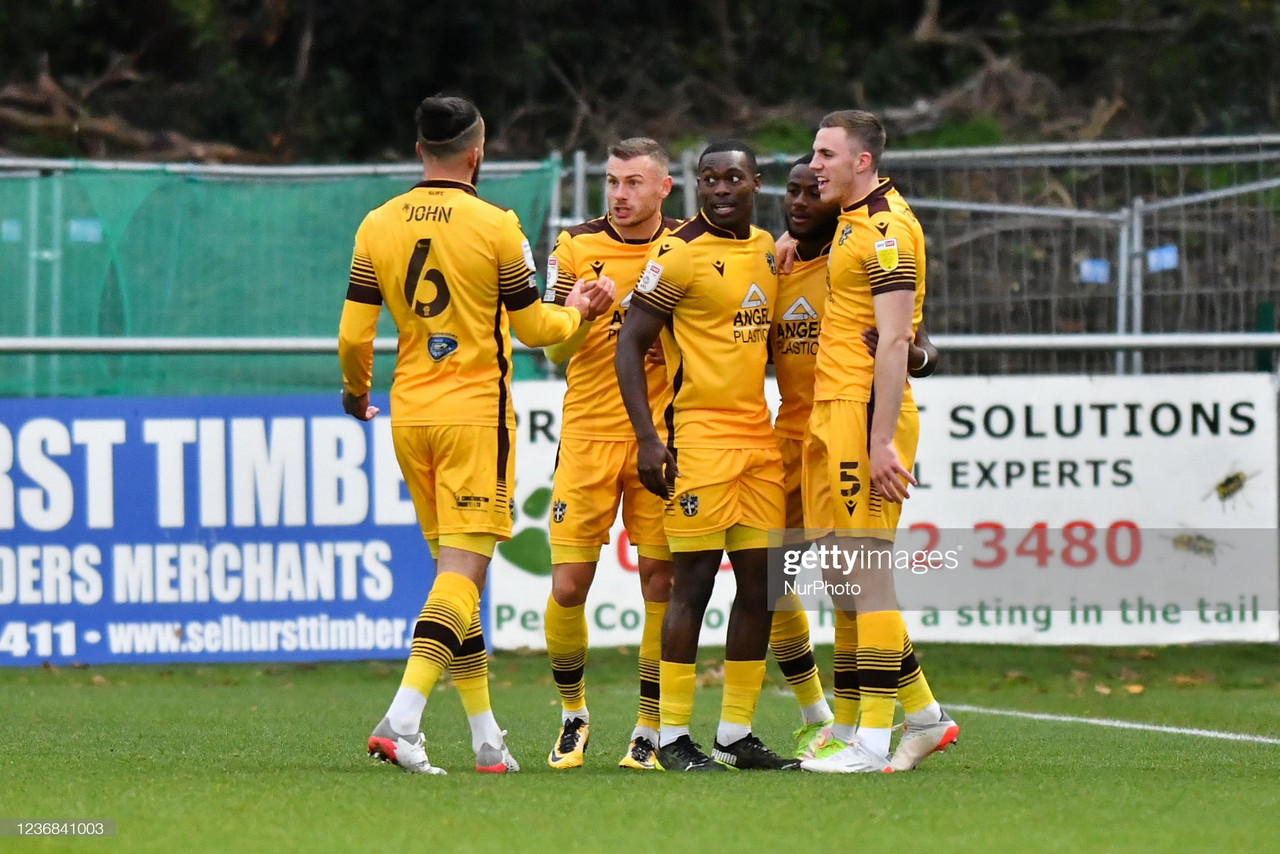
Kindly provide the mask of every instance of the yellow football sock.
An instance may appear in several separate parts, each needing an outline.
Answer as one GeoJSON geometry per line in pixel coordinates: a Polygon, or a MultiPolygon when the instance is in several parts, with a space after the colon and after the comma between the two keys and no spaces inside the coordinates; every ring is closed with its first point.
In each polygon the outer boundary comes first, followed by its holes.
{"type": "Polygon", "coordinates": [[[657,730],[660,725],[659,707],[660,689],[659,663],[661,650],[661,630],[667,607],[667,602],[645,602],[645,615],[639,651],[639,684],[640,696],[637,726],[657,730]]]}
{"type": "Polygon", "coordinates": [[[779,667],[802,707],[811,705],[823,698],[824,693],[812,651],[809,622],[804,610],[774,610],[769,643],[779,667]]]}
{"type": "Polygon", "coordinates": [[[478,607],[479,590],[471,580],[460,574],[451,572],[440,572],[437,577],[414,627],[412,647],[401,684],[428,696],[444,670],[450,666],[461,647],[478,607]]]}
{"type": "Polygon", "coordinates": [[[549,597],[544,618],[545,635],[549,657],[555,683],[560,696],[563,709],[567,711],[582,710],[585,706],[585,682],[584,675],[587,652],[587,625],[585,615],[585,605],[567,608],[556,603],[553,597],[549,597]]]}
{"type": "Polygon", "coordinates": [[[910,639],[904,632],[904,644],[898,681],[898,699],[907,715],[921,710],[933,703],[935,699],[920,667],[910,639]]]}
{"type": "Polygon", "coordinates": [[[905,625],[898,610],[857,614],[858,645],[856,655],[857,677],[859,687],[861,716],[859,728],[888,729],[892,727],[905,638],[905,625]]]}
{"type": "Polygon", "coordinates": [[[844,727],[855,727],[858,722],[860,707],[860,697],[857,657],[859,637],[857,619],[847,611],[835,610],[833,679],[835,696],[834,705],[834,718],[837,725],[844,727]]]}
{"type": "Polygon", "coordinates": [[[724,682],[722,706],[720,720],[725,723],[744,725],[750,727],[756,704],[760,694],[765,673],[765,660],[726,660],[724,666],[724,682]]]}
{"type": "Polygon", "coordinates": [[[667,727],[688,727],[691,718],[696,684],[696,665],[692,663],[678,663],[661,660],[659,665],[660,673],[660,698],[659,703],[661,725],[667,727]]]}
{"type": "Polygon", "coordinates": [[[450,667],[452,678],[461,698],[466,713],[469,718],[491,710],[488,676],[487,652],[481,628],[479,607],[473,613],[471,625],[450,667]]]}

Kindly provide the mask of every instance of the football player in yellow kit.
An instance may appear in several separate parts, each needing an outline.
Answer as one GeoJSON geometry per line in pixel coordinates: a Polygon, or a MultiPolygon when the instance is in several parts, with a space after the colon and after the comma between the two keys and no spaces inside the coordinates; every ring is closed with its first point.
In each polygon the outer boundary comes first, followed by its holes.
{"type": "MultiPolygon", "coordinates": [[[[663,527],[664,503],[639,482],[636,467],[636,440],[623,407],[613,365],[617,338],[651,247],[679,223],[662,215],[662,203],[671,190],[668,155],[655,140],[640,137],[623,140],[610,148],[606,168],[607,215],[571,227],[559,235],[549,261],[548,285],[553,301],[561,304],[577,278],[606,275],[617,284],[614,305],[597,323],[585,324],[566,342],[545,348],[551,360],[569,362],[554,480],[551,523],[552,587],[544,619],[549,660],[561,703],[561,729],[547,759],[552,768],[581,767],[590,731],[584,676],[588,639],[585,604],[601,552],[620,505],[629,540],[637,546],[639,578],[645,613],[639,652],[639,714],[621,767],[654,770],[658,736],[659,661],[661,628],[671,585],[671,557],[663,527]]],[[[660,419],[671,394],[661,363],[646,362],[650,408],[660,419]]]]}
{"type": "Polygon", "coordinates": [[[526,344],[539,347],[569,338],[584,320],[594,319],[613,302],[613,285],[605,279],[577,283],[560,308],[539,300],[531,251],[514,213],[478,199],[474,184],[484,152],[484,121],[475,106],[461,97],[431,97],[420,103],[415,115],[424,181],[367,214],[357,232],[339,335],[344,411],[364,421],[379,413],[368,403],[377,319],[384,304],[397,324],[399,345],[391,393],[391,427],[396,454],[425,537],[436,560],[436,579],[414,628],[412,646],[400,689],[368,740],[368,753],[413,773],[442,774],[428,759],[420,723],[427,697],[445,669],[450,667],[468,716],[478,772],[518,771],[490,707],[486,653],[479,620],[479,596],[496,541],[510,538],[514,415],[510,402],[511,329],[526,344]]]}

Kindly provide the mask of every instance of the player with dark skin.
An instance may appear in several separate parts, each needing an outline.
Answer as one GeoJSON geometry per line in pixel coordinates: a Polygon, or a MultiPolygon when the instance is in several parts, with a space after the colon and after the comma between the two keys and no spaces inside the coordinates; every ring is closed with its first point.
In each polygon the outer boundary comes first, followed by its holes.
{"type": "MultiPolygon", "coordinates": [[[[647,489],[668,500],[678,473],[675,457],[659,437],[649,414],[644,368],[645,355],[663,327],[663,318],[647,310],[630,311],[620,333],[615,361],[624,403],[637,433],[639,477],[647,489]]],[[[719,551],[675,552],[673,585],[662,634],[662,656],[667,661],[695,663],[702,618],[713,590],[722,555],[719,551]]],[[[698,188],[701,210],[708,221],[742,239],[749,237],[755,196],[761,183],[743,152],[729,151],[706,154],[700,162],[698,188]]],[[[771,618],[767,608],[767,549],[746,549],[729,553],[738,589],[728,624],[725,655],[731,659],[762,659],[766,653],[771,618]]]]}
{"type": "MultiPolygon", "coordinates": [[[[814,258],[833,237],[839,212],[838,206],[824,205],[818,193],[817,179],[805,158],[805,162],[796,164],[789,173],[784,202],[789,227],[777,240],[779,270],[788,274],[798,254],[804,258],[814,258]]],[[[918,327],[909,349],[908,366],[909,377],[917,378],[929,377],[936,369],[939,352],[929,337],[922,322],[918,327]]],[[[871,327],[862,331],[862,338],[870,354],[875,357],[878,341],[878,330],[871,327]]]]}

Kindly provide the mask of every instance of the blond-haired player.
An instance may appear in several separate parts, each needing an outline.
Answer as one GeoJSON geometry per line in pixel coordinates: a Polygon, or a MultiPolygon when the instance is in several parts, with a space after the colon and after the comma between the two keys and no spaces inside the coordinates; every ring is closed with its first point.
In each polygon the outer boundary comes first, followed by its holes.
{"type": "MultiPolygon", "coordinates": [[[[581,767],[591,731],[584,676],[588,638],[585,602],[596,572],[600,552],[621,505],[625,527],[638,552],[638,572],[645,613],[639,652],[639,713],[629,746],[619,764],[623,767],[652,771],[657,747],[660,636],[671,584],[671,558],[663,527],[664,503],[639,482],[636,467],[636,441],[622,403],[613,366],[617,337],[652,245],[678,223],[662,216],[662,203],[671,190],[668,155],[655,140],[636,136],[611,146],[605,170],[607,215],[569,228],[559,235],[549,261],[548,294],[561,303],[577,278],[607,276],[618,284],[614,304],[597,323],[585,324],[569,341],[546,348],[553,362],[569,361],[554,482],[550,536],[552,556],[552,591],[543,617],[549,658],[561,705],[561,729],[547,759],[552,768],[581,767]]],[[[663,366],[651,361],[646,368],[650,406],[660,417],[669,395],[663,366]]]]}
{"type": "MultiPolygon", "coordinates": [[[[918,435],[918,415],[907,382],[908,358],[926,289],[924,233],[909,206],[889,181],[877,174],[886,134],[875,114],[850,109],[825,116],[815,137],[811,164],[823,202],[837,201],[842,209],[828,263],[828,292],[815,367],[814,405],[803,444],[804,516],[807,532],[846,555],[876,551],[893,542],[903,500],[908,499],[918,435]],[[863,334],[873,327],[877,332],[875,355],[870,354],[863,334]]],[[[805,770],[842,773],[905,770],[956,740],[959,728],[938,706],[918,665],[909,676],[900,678],[911,649],[896,598],[893,570],[868,559],[844,564],[857,593],[834,603],[853,631],[836,637],[836,659],[853,651],[860,701],[857,722],[841,721],[838,702],[835,735],[844,746],[824,757],[804,761],[805,770]],[[891,760],[889,754],[895,700],[901,701],[907,716],[905,734],[891,760]]]]}

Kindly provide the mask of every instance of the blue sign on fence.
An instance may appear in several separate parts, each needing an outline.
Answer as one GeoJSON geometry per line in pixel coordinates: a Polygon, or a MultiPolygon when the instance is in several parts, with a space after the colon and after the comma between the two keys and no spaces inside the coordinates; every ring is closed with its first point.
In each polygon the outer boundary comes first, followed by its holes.
{"type": "Polygon", "coordinates": [[[68,221],[68,238],[70,242],[93,243],[101,243],[103,238],[103,226],[100,220],[89,218],[79,218],[68,221]]]}
{"type": "Polygon", "coordinates": [[[1106,259],[1086,258],[1079,261],[1079,280],[1086,284],[1109,284],[1111,276],[1111,265],[1106,259]]]}
{"type": "Polygon", "coordinates": [[[0,400],[0,665],[201,661],[292,661],[406,657],[417,615],[433,579],[433,566],[398,469],[386,416],[362,424],[338,411],[335,395],[287,397],[0,400]]]}
{"type": "Polygon", "coordinates": [[[1179,263],[1177,244],[1167,244],[1148,250],[1146,254],[1146,264],[1148,272],[1159,272],[1176,269],[1179,263]]]}

